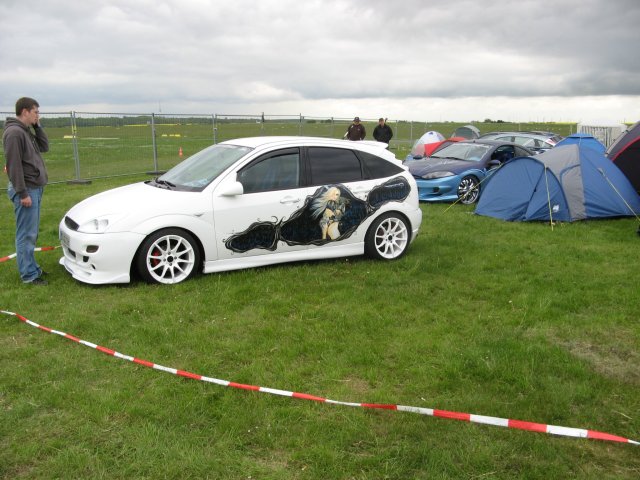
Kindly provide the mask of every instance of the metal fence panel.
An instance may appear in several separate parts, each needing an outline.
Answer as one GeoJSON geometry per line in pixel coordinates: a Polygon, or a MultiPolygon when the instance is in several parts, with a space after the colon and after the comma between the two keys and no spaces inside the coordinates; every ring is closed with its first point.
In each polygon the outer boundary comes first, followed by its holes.
{"type": "MultiPolygon", "coordinates": [[[[50,139],[50,150],[45,157],[51,183],[88,180],[98,178],[146,173],[154,175],[169,169],[185,158],[210,145],[235,138],[255,136],[312,136],[342,139],[353,118],[309,117],[301,115],[281,115],[187,114],[60,112],[50,112],[41,114],[41,121],[50,139]]],[[[448,137],[459,127],[470,122],[425,122],[389,120],[394,136],[389,147],[399,159],[404,159],[410,151],[414,141],[427,131],[434,130],[448,137]]],[[[498,130],[525,130],[533,128],[531,124],[492,122],[473,124],[483,133],[498,130]]],[[[536,130],[548,130],[565,136],[575,131],[575,124],[534,124],[536,130]]],[[[370,139],[378,120],[361,118],[367,132],[366,139],[370,139]]],[[[3,127],[5,118],[15,114],[0,111],[0,120],[3,127]]],[[[5,154],[0,150],[3,165],[5,154]]]]}

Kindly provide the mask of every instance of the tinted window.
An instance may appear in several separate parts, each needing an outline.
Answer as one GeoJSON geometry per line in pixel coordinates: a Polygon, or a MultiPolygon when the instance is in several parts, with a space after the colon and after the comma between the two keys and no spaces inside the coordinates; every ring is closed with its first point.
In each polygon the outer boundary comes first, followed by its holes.
{"type": "Polygon", "coordinates": [[[299,185],[299,151],[296,149],[272,153],[255,161],[238,173],[238,180],[243,186],[245,193],[249,193],[297,188],[299,185]]]}
{"type": "Polygon", "coordinates": [[[375,179],[388,177],[399,174],[404,171],[399,165],[396,165],[378,156],[363,152],[358,152],[358,155],[364,163],[365,178],[370,179],[375,179]]]}
{"type": "Polygon", "coordinates": [[[515,156],[515,149],[518,148],[511,145],[502,145],[495,150],[490,159],[495,159],[501,162],[505,162],[509,160],[515,156]]]}
{"type": "Polygon", "coordinates": [[[345,149],[321,147],[312,147],[308,149],[311,180],[311,185],[318,185],[335,184],[362,180],[360,161],[353,151],[345,149]]]}

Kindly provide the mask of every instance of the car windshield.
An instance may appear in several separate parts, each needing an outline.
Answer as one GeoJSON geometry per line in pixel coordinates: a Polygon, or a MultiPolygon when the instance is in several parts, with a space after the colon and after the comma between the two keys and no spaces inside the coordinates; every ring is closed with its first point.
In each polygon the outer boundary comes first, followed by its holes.
{"type": "Polygon", "coordinates": [[[451,158],[461,160],[472,161],[479,162],[490,148],[490,146],[486,145],[466,143],[454,143],[436,152],[431,158],[451,158]]]}
{"type": "Polygon", "coordinates": [[[238,160],[253,149],[247,147],[232,145],[214,145],[195,154],[183,161],[155,180],[156,186],[180,190],[197,191],[201,191],[224,171],[238,160]]]}

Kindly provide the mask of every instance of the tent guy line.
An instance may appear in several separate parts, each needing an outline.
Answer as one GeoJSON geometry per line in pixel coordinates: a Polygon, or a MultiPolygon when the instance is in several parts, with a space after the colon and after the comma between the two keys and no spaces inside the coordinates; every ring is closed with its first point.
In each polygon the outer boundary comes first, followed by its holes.
{"type": "Polygon", "coordinates": [[[78,338],[72,335],[40,325],[17,313],[0,309],[0,313],[18,318],[21,321],[37,329],[63,337],[111,356],[150,368],[186,378],[238,389],[253,391],[292,398],[314,401],[329,404],[370,409],[378,409],[405,412],[482,424],[569,437],[584,438],[636,445],[640,445],[640,442],[608,433],[585,429],[544,424],[532,422],[436,409],[392,404],[381,404],[348,402],[330,399],[308,394],[238,383],[205,376],[178,369],[167,367],[131,356],[123,354],[111,349],[78,338]]]}

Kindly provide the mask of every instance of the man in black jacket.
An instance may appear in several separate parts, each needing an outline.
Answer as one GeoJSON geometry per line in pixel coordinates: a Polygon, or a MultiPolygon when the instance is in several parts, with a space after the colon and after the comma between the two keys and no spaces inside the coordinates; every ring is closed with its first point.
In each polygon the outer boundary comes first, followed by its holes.
{"type": "Polygon", "coordinates": [[[364,140],[366,133],[364,126],[360,122],[359,117],[355,117],[353,123],[349,126],[347,131],[344,137],[352,141],[357,141],[364,140]]]}
{"type": "Polygon", "coordinates": [[[14,206],[16,221],[16,254],[18,269],[23,282],[32,285],[46,285],[47,281],[42,278],[43,271],[36,261],[34,253],[39,231],[40,209],[44,186],[48,183],[48,176],[41,152],[47,152],[49,148],[48,137],[40,125],[38,101],[24,96],[16,102],[16,118],[6,118],[3,136],[3,145],[6,164],[5,168],[9,177],[7,193],[14,206]]]}
{"type": "Polygon", "coordinates": [[[376,141],[385,143],[389,144],[393,136],[392,128],[386,124],[386,120],[384,118],[380,118],[378,124],[375,128],[373,132],[373,136],[376,141]]]}

